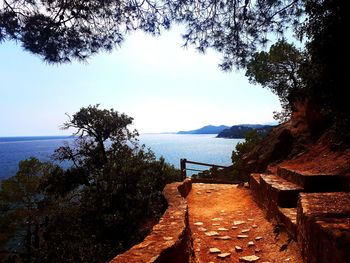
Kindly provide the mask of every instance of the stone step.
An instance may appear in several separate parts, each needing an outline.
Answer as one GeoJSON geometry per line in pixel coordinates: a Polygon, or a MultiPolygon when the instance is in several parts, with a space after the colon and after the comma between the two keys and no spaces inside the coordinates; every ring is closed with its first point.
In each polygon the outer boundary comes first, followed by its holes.
{"type": "Polygon", "coordinates": [[[254,173],[250,175],[250,181],[249,181],[251,192],[252,190],[252,194],[255,200],[258,204],[261,204],[261,196],[260,191],[261,193],[260,184],[260,174],[256,173],[254,173]]]}
{"type": "Polygon", "coordinates": [[[271,203],[277,207],[288,208],[292,208],[297,206],[298,194],[303,191],[303,188],[280,177],[276,175],[268,174],[261,174],[260,176],[261,194],[264,199],[263,203],[271,203]]]}
{"type": "Polygon", "coordinates": [[[279,221],[285,226],[286,231],[290,234],[293,239],[296,239],[297,233],[297,208],[280,208],[279,206],[277,216],[279,221]]]}
{"type": "Polygon", "coordinates": [[[350,256],[350,193],[346,192],[338,192],[336,193],[301,193],[298,204],[297,219],[297,237],[300,245],[303,258],[305,263],[345,262],[349,262],[350,256]]]}
{"type": "Polygon", "coordinates": [[[350,176],[343,175],[327,174],[321,174],[312,173],[305,171],[299,171],[291,169],[285,167],[277,166],[277,175],[304,188],[304,192],[328,192],[345,191],[349,188],[350,176]]]}

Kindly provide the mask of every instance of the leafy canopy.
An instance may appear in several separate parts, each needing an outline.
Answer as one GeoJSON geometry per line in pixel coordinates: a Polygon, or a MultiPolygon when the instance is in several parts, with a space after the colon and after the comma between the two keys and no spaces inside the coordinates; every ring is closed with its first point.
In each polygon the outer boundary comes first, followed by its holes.
{"type": "Polygon", "coordinates": [[[245,172],[244,158],[246,154],[247,154],[256,146],[261,142],[264,136],[264,135],[260,133],[255,129],[253,129],[245,134],[245,141],[243,142],[238,143],[232,153],[231,160],[232,158],[233,166],[232,165],[233,170],[232,175],[234,180],[241,181],[246,181],[249,179],[249,175],[245,172]]]}
{"type": "Polygon", "coordinates": [[[188,28],[184,35],[185,45],[193,43],[201,52],[210,47],[214,48],[224,54],[222,69],[230,69],[233,65],[240,66],[245,65],[247,59],[259,46],[267,44],[269,33],[273,32],[281,34],[290,26],[297,25],[304,9],[303,0],[286,1],[276,0],[262,1],[240,0],[222,0],[218,1],[206,0],[193,1],[189,0],[123,0],[119,1],[107,0],[100,1],[92,0],[67,1],[63,0],[34,0],[30,1],[14,0],[3,0],[0,4],[0,40],[15,40],[20,42],[26,50],[39,55],[48,62],[66,62],[73,59],[84,60],[95,53],[104,50],[108,51],[121,43],[128,32],[138,29],[154,34],[159,34],[162,29],[168,29],[172,23],[184,23],[188,28]]]}
{"type": "Polygon", "coordinates": [[[74,147],[66,145],[57,149],[55,157],[60,160],[68,160],[74,163],[75,167],[90,166],[97,167],[108,163],[114,156],[123,152],[131,150],[130,146],[128,143],[136,146],[136,136],[138,135],[137,131],[129,131],[128,126],[132,124],[132,118],[124,114],[120,114],[112,109],[108,110],[98,109],[99,105],[91,106],[91,105],[85,108],[82,108],[65,123],[62,128],[67,129],[71,128],[75,129],[74,135],[77,136],[74,147]]]}
{"type": "Polygon", "coordinates": [[[274,113],[280,117],[281,121],[285,121],[294,109],[293,104],[304,99],[306,95],[305,92],[305,82],[303,79],[303,73],[307,59],[307,55],[303,52],[299,50],[292,44],[287,43],[284,39],[282,39],[270,47],[268,52],[263,51],[254,53],[247,65],[246,75],[251,83],[255,84],[259,84],[263,87],[268,88],[279,97],[283,109],[282,113],[274,113]]]}
{"type": "Polygon", "coordinates": [[[55,166],[48,163],[43,163],[32,157],[19,163],[19,169],[16,175],[8,179],[2,180],[0,187],[0,248],[5,247],[10,253],[18,251],[23,252],[26,259],[30,259],[30,253],[34,247],[38,246],[39,239],[38,228],[41,223],[40,216],[40,207],[43,201],[44,197],[41,192],[40,185],[44,176],[51,172],[55,166]]]}
{"type": "Polygon", "coordinates": [[[137,28],[153,34],[158,34],[161,28],[169,28],[169,18],[162,4],[154,1],[130,0],[115,1],[111,0],[79,0],[75,1],[57,0],[33,0],[29,1],[15,0],[2,0],[0,4],[0,40],[15,40],[20,42],[24,49],[39,55],[48,62],[67,62],[73,59],[84,60],[95,53],[103,50],[110,51],[114,47],[122,42],[126,33],[137,28]]]}

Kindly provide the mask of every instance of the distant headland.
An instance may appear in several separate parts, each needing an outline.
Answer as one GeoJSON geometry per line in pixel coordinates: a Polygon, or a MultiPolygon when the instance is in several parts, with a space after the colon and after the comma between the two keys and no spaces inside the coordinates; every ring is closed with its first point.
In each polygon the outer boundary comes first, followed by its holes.
{"type": "Polygon", "coordinates": [[[208,125],[198,129],[186,131],[180,131],[176,133],[179,134],[217,134],[218,139],[219,138],[227,138],[236,139],[245,138],[245,134],[250,131],[254,129],[255,129],[260,133],[266,133],[273,127],[275,127],[273,125],[251,124],[241,124],[239,125],[234,125],[230,127],[225,125],[216,126],[212,125],[208,125]]]}
{"type": "Polygon", "coordinates": [[[208,125],[201,128],[193,130],[185,131],[180,131],[176,133],[178,134],[218,134],[224,130],[230,128],[229,126],[222,125],[218,126],[208,125]]]}

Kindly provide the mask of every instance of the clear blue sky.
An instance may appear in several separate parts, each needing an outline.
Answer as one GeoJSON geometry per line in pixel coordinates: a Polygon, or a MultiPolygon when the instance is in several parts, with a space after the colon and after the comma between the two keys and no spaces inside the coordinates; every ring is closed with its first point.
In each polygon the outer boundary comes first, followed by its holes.
{"type": "Polygon", "coordinates": [[[172,132],[180,130],[194,129],[209,124],[218,125],[222,124],[229,125],[244,123],[265,123],[273,121],[272,112],[280,109],[278,98],[269,91],[260,87],[249,84],[243,72],[223,73],[218,67],[222,55],[211,51],[204,55],[197,53],[193,48],[185,49],[181,47],[182,42],[179,29],[175,28],[159,37],[153,37],[140,32],[128,36],[122,46],[111,53],[101,53],[89,59],[87,63],[74,62],[70,64],[56,65],[48,65],[38,57],[22,50],[20,46],[12,42],[0,43],[0,136],[51,135],[67,134],[67,131],[59,131],[59,127],[67,118],[64,113],[73,114],[81,107],[99,103],[102,108],[113,108],[134,118],[134,127],[141,132],[172,132]]]}

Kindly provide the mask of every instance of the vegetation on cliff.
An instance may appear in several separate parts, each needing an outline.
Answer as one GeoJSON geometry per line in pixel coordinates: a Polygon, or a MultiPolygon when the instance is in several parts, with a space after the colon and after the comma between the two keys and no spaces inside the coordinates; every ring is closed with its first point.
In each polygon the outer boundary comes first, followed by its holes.
{"type": "Polygon", "coordinates": [[[255,131],[264,137],[274,126],[268,125],[235,125],[225,130],[224,130],[217,135],[218,138],[234,138],[238,139],[245,138],[247,133],[253,130],[257,130],[255,131]]]}
{"type": "Polygon", "coordinates": [[[66,171],[51,163],[44,163],[34,158],[22,161],[19,166],[19,171],[15,176],[1,182],[0,189],[0,230],[1,260],[9,262],[105,262],[144,238],[155,220],[161,216],[165,208],[162,193],[165,184],[178,179],[180,173],[171,166],[165,163],[164,159],[156,160],[154,154],[137,143],[137,131],[130,132],[128,127],[132,122],[132,118],[112,110],[101,110],[96,105],[81,109],[64,124],[64,128],[76,128],[76,139],[74,145],[66,145],[56,150],[56,159],[63,161],[71,161],[74,165],[66,171]]]}

